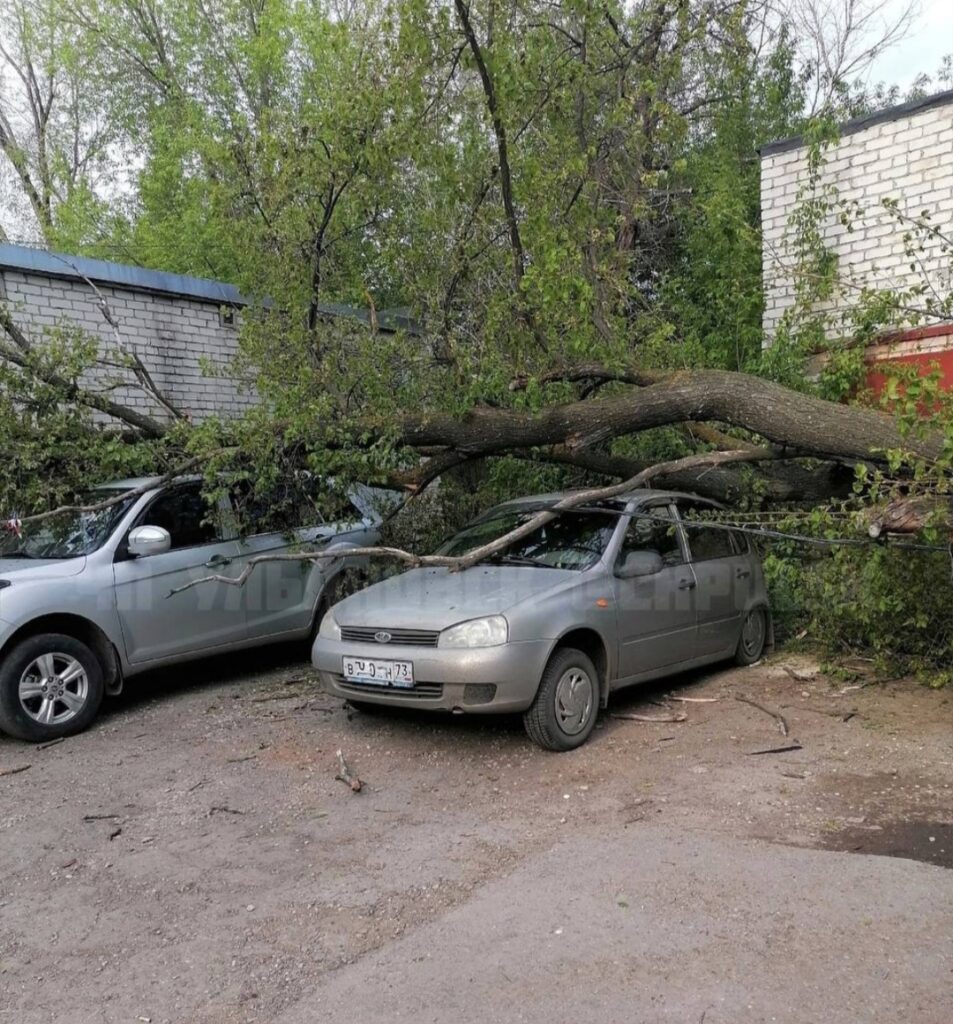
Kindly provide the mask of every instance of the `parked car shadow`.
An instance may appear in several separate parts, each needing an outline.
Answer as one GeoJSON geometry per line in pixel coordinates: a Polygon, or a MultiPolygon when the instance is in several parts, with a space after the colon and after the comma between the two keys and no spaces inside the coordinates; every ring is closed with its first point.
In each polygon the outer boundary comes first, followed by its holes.
{"type": "Polygon", "coordinates": [[[123,713],[150,702],[175,698],[184,694],[204,690],[212,691],[225,686],[255,685],[263,675],[284,670],[310,671],[306,644],[288,643],[212,656],[181,664],[154,669],[127,680],[120,696],[105,699],[100,716],[104,718],[123,713]]]}
{"type": "MultiPolygon", "coordinates": [[[[518,714],[462,714],[383,705],[366,706],[350,709],[348,713],[352,721],[370,729],[377,723],[410,732],[439,730],[463,738],[502,736],[509,734],[524,735],[522,716],[518,714]]],[[[610,697],[609,706],[600,714],[600,724],[604,726],[608,717],[615,713],[621,714],[634,713],[657,717],[677,711],[684,711],[684,706],[659,707],[666,695],[702,682],[716,673],[723,670],[723,666],[707,666],[684,672],[659,680],[638,684],[615,693],[610,697]]]]}

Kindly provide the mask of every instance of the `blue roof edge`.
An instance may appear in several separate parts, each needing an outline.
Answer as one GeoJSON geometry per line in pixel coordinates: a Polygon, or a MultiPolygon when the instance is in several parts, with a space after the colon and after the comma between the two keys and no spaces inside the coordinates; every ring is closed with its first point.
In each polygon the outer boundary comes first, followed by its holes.
{"type": "MultiPolygon", "coordinates": [[[[52,278],[72,280],[89,280],[98,285],[109,285],[120,289],[238,307],[249,306],[253,301],[242,294],[236,286],[213,280],[142,268],[130,265],[54,252],[34,247],[2,243],[0,247],[0,271],[10,270],[52,278]]],[[[378,310],[376,316],[379,329],[390,332],[402,330],[415,334],[420,333],[420,328],[406,309],[378,310]]],[[[371,324],[370,310],[334,303],[319,304],[319,311],[326,316],[355,319],[371,324]]]]}
{"type": "Polygon", "coordinates": [[[250,304],[235,286],[211,280],[66,254],[25,246],[0,243],[0,270],[17,270],[38,275],[63,279],[88,279],[97,284],[106,284],[125,289],[238,306],[250,304]]]}

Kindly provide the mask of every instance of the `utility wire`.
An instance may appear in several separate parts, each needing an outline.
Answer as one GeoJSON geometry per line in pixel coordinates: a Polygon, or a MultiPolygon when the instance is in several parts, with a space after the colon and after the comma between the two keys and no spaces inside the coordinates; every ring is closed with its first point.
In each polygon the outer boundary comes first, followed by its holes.
{"type": "MultiPolygon", "coordinates": [[[[808,545],[824,547],[846,546],[855,547],[889,547],[893,549],[951,553],[952,544],[931,544],[883,539],[850,537],[830,538],[815,537],[737,523],[731,524],[705,520],[682,519],[677,522],[687,529],[713,529],[778,540],[785,540],[808,545]]],[[[657,516],[642,512],[627,512],[601,508],[580,506],[568,512],[601,512],[673,526],[677,525],[671,517],[657,516]]]]}

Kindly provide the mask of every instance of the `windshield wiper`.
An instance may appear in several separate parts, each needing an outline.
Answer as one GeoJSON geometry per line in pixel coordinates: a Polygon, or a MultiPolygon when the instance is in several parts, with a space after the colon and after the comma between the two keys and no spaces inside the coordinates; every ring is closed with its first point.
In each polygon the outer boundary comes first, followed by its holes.
{"type": "Polygon", "coordinates": [[[548,568],[552,567],[545,563],[529,557],[512,555],[495,555],[483,560],[484,564],[496,564],[548,568]]]}

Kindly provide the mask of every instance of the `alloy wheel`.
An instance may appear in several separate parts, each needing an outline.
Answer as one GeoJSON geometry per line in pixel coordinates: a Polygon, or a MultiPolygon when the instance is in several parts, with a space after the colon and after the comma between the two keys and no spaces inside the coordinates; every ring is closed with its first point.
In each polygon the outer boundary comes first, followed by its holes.
{"type": "Polygon", "coordinates": [[[18,695],[22,708],[31,719],[43,725],[60,725],[76,717],[84,708],[89,692],[89,680],[85,669],[75,657],[59,652],[50,652],[39,656],[28,665],[22,674],[19,682],[18,695]]]}

